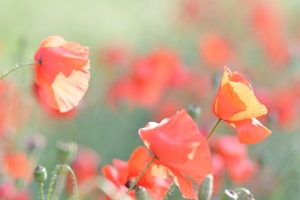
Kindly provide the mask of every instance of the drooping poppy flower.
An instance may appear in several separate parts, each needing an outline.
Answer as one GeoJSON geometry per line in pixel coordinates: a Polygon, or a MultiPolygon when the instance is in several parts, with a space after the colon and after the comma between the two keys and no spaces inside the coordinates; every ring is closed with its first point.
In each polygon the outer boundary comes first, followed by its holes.
{"type": "Polygon", "coordinates": [[[179,188],[183,197],[186,198],[196,198],[196,193],[193,187],[193,183],[199,186],[205,176],[212,173],[211,157],[209,148],[206,139],[203,137],[194,121],[185,110],[181,110],[171,117],[163,120],[159,123],[151,122],[146,125],[146,127],[139,129],[139,134],[146,147],[153,153],[156,158],[156,168],[152,168],[152,174],[164,177],[173,177],[173,181],[179,188]]]}
{"type": "Polygon", "coordinates": [[[35,66],[35,77],[34,84],[36,84],[39,90],[38,100],[46,104],[51,108],[60,112],[66,112],[77,106],[87,90],[90,77],[89,69],[90,65],[88,57],[88,48],[80,45],[74,42],[67,42],[59,36],[50,36],[44,40],[35,55],[34,60],[38,62],[35,66]]]}
{"type": "Polygon", "coordinates": [[[231,125],[237,129],[239,141],[243,143],[251,144],[259,142],[264,139],[271,134],[271,131],[262,125],[256,118],[267,114],[267,108],[262,104],[258,101],[254,93],[250,84],[244,77],[244,76],[237,72],[231,72],[229,68],[224,67],[224,72],[221,81],[218,93],[214,101],[213,106],[213,110],[214,114],[231,125]]]}
{"type": "MultiPolygon", "coordinates": [[[[134,151],[128,161],[128,162],[122,160],[116,159],[113,160],[113,165],[106,165],[102,167],[102,173],[107,180],[114,184],[119,191],[116,191],[115,195],[126,193],[133,182],[139,175],[145,167],[149,161],[154,157],[149,154],[149,151],[144,146],[138,146],[134,151]]],[[[139,186],[144,187],[153,200],[158,200],[163,198],[166,194],[171,184],[171,180],[167,178],[162,178],[156,177],[151,175],[151,169],[153,165],[150,165],[149,167],[138,182],[136,186],[137,187],[139,186]]],[[[128,193],[132,198],[136,199],[135,190],[133,190],[128,193]]],[[[107,196],[107,200],[115,197],[107,196]]]]}

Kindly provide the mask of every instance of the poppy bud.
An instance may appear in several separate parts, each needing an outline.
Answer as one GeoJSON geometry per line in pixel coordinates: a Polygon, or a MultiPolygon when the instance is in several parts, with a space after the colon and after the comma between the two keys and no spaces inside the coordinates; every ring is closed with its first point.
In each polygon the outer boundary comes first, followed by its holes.
{"type": "Polygon", "coordinates": [[[210,200],[212,196],[213,186],[213,178],[212,174],[210,174],[206,176],[202,182],[202,183],[199,189],[198,198],[200,200],[210,200]]]}
{"type": "Polygon", "coordinates": [[[196,119],[200,116],[201,112],[201,107],[200,107],[196,105],[192,104],[188,106],[187,111],[188,113],[192,118],[193,119],[195,120],[196,119]]]}
{"type": "Polygon", "coordinates": [[[242,199],[249,200],[254,200],[254,198],[250,191],[248,189],[244,188],[239,188],[234,190],[237,192],[239,199],[241,199],[244,200],[242,199]]]}
{"type": "Polygon", "coordinates": [[[40,165],[39,165],[35,168],[34,173],[34,177],[35,181],[39,182],[37,183],[42,183],[46,181],[47,179],[47,172],[46,168],[40,165]]]}
{"type": "Polygon", "coordinates": [[[67,164],[72,162],[75,157],[78,148],[77,144],[73,142],[69,142],[59,141],[57,144],[58,158],[59,162],[63,164],[67,164]]]}
{"type": "Polygon", "coordinates": [[[135,189],[135,195],[137,200],[145,200],[149,199],[147,197],[147,192],[145,188],[141,186],[137,186],[135,189]]]}

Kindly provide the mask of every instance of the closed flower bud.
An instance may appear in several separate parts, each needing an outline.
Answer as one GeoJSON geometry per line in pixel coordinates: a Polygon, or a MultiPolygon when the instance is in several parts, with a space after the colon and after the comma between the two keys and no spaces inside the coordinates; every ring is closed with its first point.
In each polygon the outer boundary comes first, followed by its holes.
{"type": "Polygon", "coordinates": [[[68,164],[72,162],[75,157],[75,156],[77,152],[78,147],[76,143],[72,142],[67,142],[59,141],[57,144],[58,158],[59,162],[63,164],[68,164]]]}
{"type": "Polygon", "coordinates": [[[237,193],[240,200],[255,200],[253,196],[249,190],[245,188],[237,188],[239,189],[235,189],[236,193],[237,193]]]}
{"type": "Polygon", "coordinates": [[[39,165],[35,168],[34,173],[34,177],[35,181],[39,182],[37,183],[42,183],[46,181],[47,179],[47,172],[46,168],[40,165],[39,165]]]}
{"type": "Polygon", "coordinates": [[[198,200],[210,200],[212,196],[213,188],[213,178],[212,174],[210,174],[206,176],[202,182],[201,187],[200,185],[198,196],[198,200]]]}

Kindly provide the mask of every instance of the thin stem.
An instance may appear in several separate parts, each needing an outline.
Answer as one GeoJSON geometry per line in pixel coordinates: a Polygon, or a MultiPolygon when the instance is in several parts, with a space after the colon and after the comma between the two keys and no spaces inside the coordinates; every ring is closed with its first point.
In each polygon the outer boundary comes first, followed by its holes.
{"type": "Polygon", "coordinates": [[[223,119],[219,118],[218,119],[213,126],[206,138],[208,140],[211,136],[221,121],[223,119]]]}
{"type": "Polygon", "coordinates": [[[5,72],[0,76],[0,80],[1,80],[7,76],[14,71],[22,67],[26,66],[30,66],[40,63],[37,61],[32,62],[23,64],[17,64],[5,72]]]}
{"type": "MultiPolygon", "coordinates": [[[[75,174],[73,170],[67,165],[57,165],[52,174],[51,179],[49,185],[48,193],[47,196],[47,200],[51,200],[52,199],[51,197],[53,190],[54,183],[56,178],[60,178],[58,177],[57,176],[59,171],[64,170],[68,171],[71,175],[73,186],[73,198],[74,200],[78,200],[79,198],[78,186],[75,174]]],[[[57,184],[59,184],[58,182],[57,184]]]]}
{"type": "Polygon", "coordinates": [[[44,191],[43,186],[44,186],[43,182],[40,182],[39,184],[39,188],[40,200],[44,200],[44,191]]]}
{"type": "Polygon", "coordinates": [[[129,188],[126,193],[128,194],[137,184],[139,180],[140,180],[142,176],[146,171],[149,167],[154,161],[156,159],[155,155],[147,164],[144,169],[143,169],[139,175],[134,181],[129,188]]]}

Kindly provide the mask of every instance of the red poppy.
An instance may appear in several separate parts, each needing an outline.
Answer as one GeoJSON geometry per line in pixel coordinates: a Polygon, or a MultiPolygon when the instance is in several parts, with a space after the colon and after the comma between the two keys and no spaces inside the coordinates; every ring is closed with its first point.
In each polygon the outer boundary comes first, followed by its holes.
{"type": "Polygon", "coordinates": [[[213,113],[221,119],[227,122],[237,129],[238,135],[240,142],[250,144],[259,142],[264,139],[271,134],[271,131],[262,125],[256,118],[265,115],[267,112],[267,108],[262,104],[258,101],[254,93],[250,84],[240,73],[236,72],[231,72],[229,68],[224,67],[224,72],[221,81],[218,93],[214,101],[213,108],[213,113]]]}
{"type": "Polygon", "coordinates": [[[43,101],[51,108],[60,112],[67,112],[77,106],[87,90],[90,77],[89,69],[90,65],[88,57],[88,48],[80,46],[80,45],[74,42],[67,42],[59,36],[50,36],[43,41],[34,58],[38,63],[35,67],[35,80],[34,84],[36,84],[42,96],[37,96],[39,101],[43,101]]]}
{"type": "Polygon", "coordinates": [[[139,129],[139,134],[143,142],[157,158],[157,162],[155,163],[157,167],[152,169],[153,174],[167,177],[172,176],[175,184],[178,186],[184,198],[196,198],[196,193],[193,187],[193,182],[199,186],[205,176],[212,173],[211,158],[210,151],[206,139],[203,137],[193,119],[189,116],[185,110],[181,110],[171,117],[163,120],[159,123],[150,122],[143,128],[139,129]]]}
{"type": "MultiPolygon", "coordinates": [[[[113,165],[106,165],[102,167],[102,172],[106,179],[113,183],[120,191],[121,195],[126,192],[133,182],[143,170],[148,162],[153,158],[148,151],[146,147],[140,146],[135,149],[130,158],[128,162],[117,159],[113,159],[113,165]]],[[[150,165],[146,172],[142,175],[141,179],[138,181],[137,186],[141,186],[145,188],[152,198],[152,199],[157,200],[162,199],[167,192],[170,187],[171,181],[170,179],[155,177],[151,175],[151,169],[153,165],[150,165]]],[[[133,190],[129,192],[129,195],[135,199],[135,191],[133,190]]],[[[114,198],[107,196],[107,200],[108,199],[114,198]]]]}
{"type": "Polygon", "coordinates": [[[31,197],[28,189],[21,189],[16,186],[17,185],[11,182],[4,182],[6,183],[1,183],[0,188],[0,200],[27,200],[32,199],[31,197]]]}

